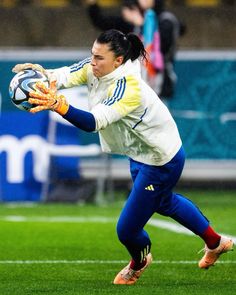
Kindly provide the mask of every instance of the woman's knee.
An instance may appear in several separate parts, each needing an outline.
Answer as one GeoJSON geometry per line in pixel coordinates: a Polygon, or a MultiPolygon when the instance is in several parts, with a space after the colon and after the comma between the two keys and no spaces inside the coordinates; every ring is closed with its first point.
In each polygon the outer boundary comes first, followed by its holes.
{"type": "Polygon", "coordinates": [[[118,222],[116,229],[118,238],[119,238],[120,242],[124,244],[125,243],[129,240],[130,240],[131,236],[131,234],[125,225],[118,222]]]}

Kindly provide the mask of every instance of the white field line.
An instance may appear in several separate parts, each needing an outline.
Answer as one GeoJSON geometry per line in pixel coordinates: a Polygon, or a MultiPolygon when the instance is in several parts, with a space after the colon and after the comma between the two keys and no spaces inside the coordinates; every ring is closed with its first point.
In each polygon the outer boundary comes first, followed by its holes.
{"type": "MultiPolygon", "coordinates": [[[[44,217],[42,216],[38,217],[17,216],[11,215],[9,216],[4,216],[0,217],[0,221],[17,222],[44,222],[53,223],[58,222],[81,223],[115,223],[117,220],[117,218],[107,217],[93,216],[95,217],[83,217],[62,216],[44,217]]],[[[170,231],[181,234],[190,235],[194,235],[192,232],[181,225],[170,221],[161,220],[152,218],[148,223],[148,224],[157,228],[161,228],[170,231]]],[[[229,237],[236,243],[236,236],[229,235],[224,233],[221,233],[221,235],[229,237]]]]}
{"type": "Polygon", "coordinates": [[[0,217],[0,221],[17,222],[38,222],[55,223],[59,222],[60,223],[68,222],[69,223],[115,223],[117,219],[112,217],[113,218],[96,216],[90,217],[81,217],[73,216],[75,217],[69,216],[54,216],[50,217],[44,216],[34,216],[30,217],[26,216],[20,216],[10,215],[8,216],[4,216],[0,217]]]}
{"type": "MultiPolygon", "coordinates": [[[[126,264],[129,262],[125,260],[0,260],[0,265],[3,264],[54,264],[126,264]]],[[[151,263],[158,264],[196,264],[199,262],[197,261],[191,261],[185,260],[187,261],[179,261],[159,260],[155,260],[151,263]]],[[[226,260],[228,261],[217,261],[217,263],[224,264],[236,264],[236,261],[232,261],[226,260]]]]}

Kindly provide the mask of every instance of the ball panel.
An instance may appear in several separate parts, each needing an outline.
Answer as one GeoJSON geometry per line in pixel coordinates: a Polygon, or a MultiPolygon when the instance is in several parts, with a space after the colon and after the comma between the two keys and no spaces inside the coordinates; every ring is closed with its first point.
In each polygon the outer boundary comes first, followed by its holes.
{"type": "Polygon", "coordinates": [[[12,99],[14,102],[15,103],[20,103],[20,102],[25,100],[26,99],[27,99],[26,93],[25,93],[23,89],[22,89],[18,86],[15,91],[14,96],[12,99]]]}
{"type": "Polygon", "coordinates": [[[15,105],[21,110],[28,111],[35,105],[30,104],[28,101],[24,101],[20,103],[21,104],[15,105]]]}
{"type": "Polygon", "coordinates": [[[44,74],[39,71],[34,70],[30,69],[27,69],[16,74],[11,81],[9,87],[9,93],[12,103],[18,108],[22,110],[29,111],[29,109],[35,106],[31,105],[28,101],[29,97],[29,92],[34,91],[35,91],[35,85],[37,82],[41,82],[46,83],[47,86],[49,86],[49,83],[47,78],[44,74]]]}

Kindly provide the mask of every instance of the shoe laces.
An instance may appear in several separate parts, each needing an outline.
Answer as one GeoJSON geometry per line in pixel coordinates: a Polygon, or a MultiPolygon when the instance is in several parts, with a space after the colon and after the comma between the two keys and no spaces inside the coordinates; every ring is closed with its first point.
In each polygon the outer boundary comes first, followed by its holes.
{"type": "Polygon", "coordinates": [[[134,277],[138,277],[136,274],[139,272],[132,269],[129,267],[127,267],[122,274],[123,278],[127,280],[129,280],[134,277]]]}
{"type": "Polygon", "coordinates": [[[203,252],[205,252],[205,247],[201,249],[196,253],[199,254],[203,252]]]}
{"type": "Polygon", "coordinates": [[[206,250],[209,250],[207,246],[205,244],[204,248],[201,249],[196,253],[199,254],[203,252],[204,252],[204,253],[208,251],[206,250]]]}

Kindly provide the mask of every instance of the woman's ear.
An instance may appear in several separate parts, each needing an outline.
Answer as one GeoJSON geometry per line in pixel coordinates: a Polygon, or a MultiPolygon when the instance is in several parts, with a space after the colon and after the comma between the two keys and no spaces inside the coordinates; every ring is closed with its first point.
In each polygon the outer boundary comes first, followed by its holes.
{"type": "Polygon", "coordinates": [[[118,56],[117,58],[116,56],[115,64],[115,68],[119,67],[123,62],[124,58],[123,56],[118,56]]]}

